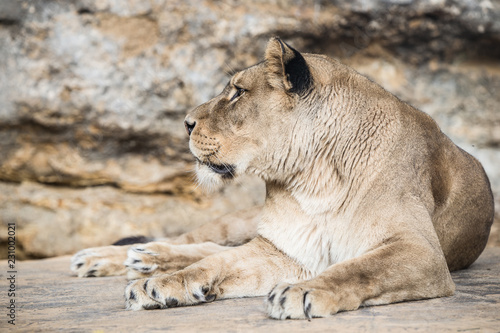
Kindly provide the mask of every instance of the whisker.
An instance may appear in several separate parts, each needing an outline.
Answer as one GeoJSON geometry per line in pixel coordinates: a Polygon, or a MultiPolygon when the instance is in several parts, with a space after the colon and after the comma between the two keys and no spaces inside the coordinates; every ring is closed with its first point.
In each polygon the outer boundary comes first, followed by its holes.
{"type": "Polygon", "coordinates": [[[224,63],[224,66],[227,68],[224,68],[224,71],[227,76],[231,77],[238,71],[232,67],[226,60],[224,63]]]}
{"type": "Polygon", "coordinates": [[[200,181],[197,174],[196,169],[196,165],[189,169],[191,170],[186,170],[187,172],[191,172],[192,174],[192,181],[195,186],[187,193],[191,194],[195,194],[195,191],[197,196],[202,196],[203,200],[209,198],[209,193],[211,193],[213,188],[213,184],[206,184],[200,181]],[[201,192],[197,190],[202,189],[201,192]]]}

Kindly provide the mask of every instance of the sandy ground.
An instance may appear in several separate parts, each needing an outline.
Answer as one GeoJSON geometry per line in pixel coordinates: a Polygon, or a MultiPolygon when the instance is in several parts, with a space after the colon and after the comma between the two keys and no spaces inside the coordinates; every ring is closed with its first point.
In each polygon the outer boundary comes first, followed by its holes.
{"type": "Polygon", "coordinates": [[[132,312],[124,309],[123,289],[127,281],[122,277],[78,279],[69,272],[69,256],[44,260],[17,262],[14,285],[15,297],[8,297],[11,275],[6,261],[0,261],[1,301],[0,331],[41,332],[148,332],[152,331],[235,332],[245,331],[262,332],[320,331],[337,332],[441,332],[445,331],[462,332],[500,332],[500,248],[488,248],[470,269],[453,273],[453,278],[457,286],[457,293],[451,297],[364,308],[354,311],[341,313],[329,318],[314,319],[310,322],[293,320],[283,321],[268,319],[264,313],[263,298],[225,300],[197,306],[159,310],[132,312]],[[15,326],[8,323],[10,310],[6,307],[15,299],[15,326]]]}

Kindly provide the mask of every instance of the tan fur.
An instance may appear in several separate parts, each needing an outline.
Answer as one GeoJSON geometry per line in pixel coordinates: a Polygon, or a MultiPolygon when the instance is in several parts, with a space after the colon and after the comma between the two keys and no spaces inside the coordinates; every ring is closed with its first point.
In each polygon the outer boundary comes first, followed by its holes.
{"type": "MultiPolygon", "coordinates": [[[[322,317],[344,310],[353,310],[362,305],[372,305],[453,295],[454,287],[449,271],[468,267],[480,255],[486,243],[493,218],[493,201],[489,182],[479,162],[452,143],[429,116],[401,101],[376,84],[335,60],[319,55],[301,54],[275,37],[268,44],[265,61],[235,74],[228,85],[220,95],[192,111],[186,118],[186,127],[190,135],[190,149],[198,160],[197,173],[200,183],[208,187],[216,187],[244,172],[257,174],[266,181],[266,201],[261,213],[252,212],[246,219],[253,221],[259,220],[257,238],[243,246],[215,253],[175,273],[137,280],[126,286],[126,304],[129,309],[147,309],[196,304],[222,298],[267,295],[267,310],[270,317],[279,319],[322,317]]],[[[225,220],[217,229],[222,232],[231,221],[225,220]]]]}

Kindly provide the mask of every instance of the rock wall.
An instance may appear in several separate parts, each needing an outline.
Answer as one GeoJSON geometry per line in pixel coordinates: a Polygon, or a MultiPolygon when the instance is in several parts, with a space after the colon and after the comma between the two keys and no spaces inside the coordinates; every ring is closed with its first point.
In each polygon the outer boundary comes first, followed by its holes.
{"type": "MultiPolygon", "coordinates": [[[[205,0],[115,1],[111,0],[31,1],[0,1],[0,242],[6,242],[6,223],[16,222],[19,254],[26,257],[42,257],[71,253],[84,247],[108,244],[128,234],[173,235],[195,227],[220,214],[262,202],[264,194],[263,184],[249,176],[213,195],[204,194],[193,182],[192,163],[182,122],[186,111],[219,93],[234,70],[254,64],[262,58],[266,42],[270,36],[279,35],[301,51],[322,53],[339,58],[405,100],[433,116],[452,139],[481,160],[491,180],[499,209],[500,200],[500,3],[487,0],[399,0],[273,1],[205,0]]],[[[499,212],[490,243],[500,245],[499,212]]]]}

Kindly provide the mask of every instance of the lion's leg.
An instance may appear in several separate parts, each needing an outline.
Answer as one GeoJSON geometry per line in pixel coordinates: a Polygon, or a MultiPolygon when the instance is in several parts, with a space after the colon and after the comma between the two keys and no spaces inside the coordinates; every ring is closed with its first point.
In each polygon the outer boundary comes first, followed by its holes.
{"type": "Polygon", "coordinates": [[[127,287],[125,293],[127,308],[137,310],[142,309],[163,308],[176,306],[191,305],[223,298],[254,296],[266,295],[278,281],[297,282],[301,269],[290,259],[263,238],[258,237],[245,245],[210,256],[176,273],[132,281],[127,287]]]}
{"type": "Polygon", "coordinates": [[[213,254],[232,248],[219,245],[211,242],[207,242],[199,244],[194,244],[172,245],[165,242],[151,242],[146,244],[137,244],[133,246],[109,246],[90,248],[80,251],[73,256],[71,260],[70,269],[79,277],[97,277],[123,275],[127,274],[129,279],[136,279],[142,277],[164,273],[170,273],[186,267],[193,263],[213,254]]]}
{"type": "Polygon", "coordinates": [[[332,266],[312,280],[296,284],[281,283],[275,287],[266,300],[269,317],[278,319],[324,317],[332,315],[340,311],[353,310],[362,305],[377,305],[403,301],[446,296],[452,295],[454,291],[454,285],[450,275],[443,255],[429,244],[423,237],[405,241],[395,237],[379,247],[359,257],[336,264],[332,266]]]}

